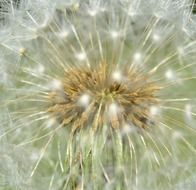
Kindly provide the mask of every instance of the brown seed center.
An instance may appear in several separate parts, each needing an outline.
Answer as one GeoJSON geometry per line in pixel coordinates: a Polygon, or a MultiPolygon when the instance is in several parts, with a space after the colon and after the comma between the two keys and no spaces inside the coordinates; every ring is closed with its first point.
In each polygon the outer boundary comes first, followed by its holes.
{"type": "Polygon", "coordinates": [[[72,124],[76,129],[85,126],[91,126],[96,129],[106,124],[114,128],[119,128],[127,124],[141,128],[147,127],[152,121],[150,110],[150,106],[156,106],[158,101],[156,95],[157,90],[159,89],[156,84],[150,81],[150,76],[146,75],[140,71],[134,68],[128,68],[121,69],[121,72],[116,74],[116,67],[110,64],[105,63],[101,63],[96,67],[74,67],[68,71],[66,71],[63,79],[62,80],[63,88],[60,92],[58,91],[52,92],[50,98],[52,103],[47,111],[65,125],[72,124]],[[60,102],[56,101],[61,97],[62,101],[60,102]]]}

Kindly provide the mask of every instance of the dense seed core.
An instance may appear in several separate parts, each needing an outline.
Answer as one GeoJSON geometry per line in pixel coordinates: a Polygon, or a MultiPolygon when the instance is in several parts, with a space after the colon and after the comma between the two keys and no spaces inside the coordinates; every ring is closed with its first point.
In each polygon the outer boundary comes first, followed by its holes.
{"type": "Polygon", "coordinates": [[[149,124],[153,122],[150,111],[150,107],[157,105],[158,101],[156,95],[157,90],[159,89],[157,85],[149,80],[150,76],[146,75],[137,69],[132,67],[126,67],[118,69],[115,65],[102,62],[96,66],[88,67],[81,66],[73,67],[65,72],[64,77],[61,81],[62,83],[62,89],[51,92],[50,99],[52,103],[47,111],[64,125],[72,124],[75,129],[87,126],[92,126],[95,130],[99,127],[102,127],[105,123],[113,128],[120,128],[126,125],[134,126],[140,128],[146,128],[149,124]]]}

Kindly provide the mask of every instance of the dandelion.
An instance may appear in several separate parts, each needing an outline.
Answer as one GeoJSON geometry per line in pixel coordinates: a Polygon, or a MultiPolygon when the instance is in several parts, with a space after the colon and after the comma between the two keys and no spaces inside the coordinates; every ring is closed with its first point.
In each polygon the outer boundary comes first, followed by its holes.
{"type": "MultiPolygon", "coordinates": [[[[100,0],[72,1],[52,1],[44,2],[37,0],[33,2],[22,1],[15,4],[11,1],[5,1],[7,13],[3,17],[3,27],[0,39],[1,57],[0,61],[1,75],[0,89],[1,93],[1,113],[0,144],[4,147],[14,147],[12,152],[2,151],[12,162],[14,173],[10,174],[10,169],[7,164],[0,173],[0,188],[14,189],[14,183],[17,188],[36,189],[132,189],[136,190],[145,189],[177,189],[185,187],[188,181],[192,190],[194,185],[196,144],[195,137],[195,119],[196,115],[195,92],[196,28],[192,2],[188,0],[182,1],[147,1],[126,0],[104,1],[100,0]],[[25,149],[26,160],[15,155],[15,150],[23,154],[25,149]],[[12,181],[15,174],[18,178],[12,181]],[[25,181],[21,180],[26,173],[25,181]],[[10,176],[10,182],[5,176],[10,176]]],[[[8,162],[4,155],[0,160],[0,167],[8,162]]]]}

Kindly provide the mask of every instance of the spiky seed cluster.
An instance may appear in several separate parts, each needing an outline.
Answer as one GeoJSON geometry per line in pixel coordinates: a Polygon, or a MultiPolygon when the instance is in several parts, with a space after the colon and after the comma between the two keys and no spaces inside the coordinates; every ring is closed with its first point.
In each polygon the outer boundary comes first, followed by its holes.
{"type": "Polygon", "coordinates": [[[0,159],[0,189],[53,189],[57,190],[74,189],[121,189],[146,190],[185,189],[183,185],[185,180],[193,184],[195,176],[195,123],[196,119],[195,102],[195,87],[196,43],[195,38],[196,30],[195,19],[191,12],[191,0],[152,0],[148,1],[142,0],[61,0],[44,1],[38,0],[30,0],[20,1],[19,5],[15,6],[12,0],[4,0],[6,13],[0,14],[3,26],[0,32],[0,159]],[[19,147],[25,147],[20,153],[28,152],[24,160],[8,152],[19,147]],[[23,171],[23,161],[28,164],[23,171]]]}
{"type": "Polygon", "coordinates": [[[50,93],[49,98],[54,104],[47,110],[65,125],[72,123],[74,128],[78,128],[91,125],[95,129],[104,125],[107,124],[114,128],[119,128],[124,126],[124,124],[128,124],[136,126],[140,128],[145,128],[150,123],[152,123],[150,113],[150,107],[157,104],[156,92],[159,88],[154,83],[149,81],[149,76],[141,71],[129,66],[124,67],[124,70],[118,70],[115,64],[105,62],[101,62],[98,64],[90,67],[86,66],[73,67],[69,70],[65,71],[64,77],[62,80],[62,88],[63,90],[50,93]]]}

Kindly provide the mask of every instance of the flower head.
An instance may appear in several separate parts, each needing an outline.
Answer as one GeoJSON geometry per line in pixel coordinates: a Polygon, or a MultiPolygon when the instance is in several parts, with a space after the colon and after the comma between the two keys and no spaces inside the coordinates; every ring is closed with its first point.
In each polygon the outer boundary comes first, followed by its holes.
{"type": "Polygon", "coordinates": [[[14,146],[19,147],[24,146],[29,154],[29,158],[33,163],[29,168],[28,176],[30,185],[39,189],[43,186],[41,176],[46,175],[44,188],[57,189],[128,189],[176,189],[184,178],[192,180],[195,170],[195,118],[196,114],[195,97],[195,80],[196,40],[195,18],[192,12],[191,1],[170,0],[166,1],[110,0],[60,1],[37,1],[22,1],[15,7],[11,3],[4,18],[3,31],[0,36],[1,57],[0,62],[1,74],[0,78],[1,102],[2,112],[7,115],[1,119],[0,141],[5,140],[14,146]]]}
{"type": "Polygon", "coordinates": [[[125,123],[136,126],[140,128],[144,128],[151,122],[150,107],[157,104],[156,92],[159,88],[154,83],[149,81],[149,75],[141,71],[137,70],[129,65],[123,66],[124,69],[120,68],[122,73],[117,72],[116,64],[103,62],[95,65],[90,65],[90,67],[84,65],[76,67],[77,66],[71,66],[71,68],[66,70],[62,79],[62,86],[60,90],[50,92],[47,98],[51,103],[47,111],[53,116],[61,121],[64,125],[68,125],[72,124],[74,128],[79,128],[83,126],[91,126],[96,129],[98,126],[101,127],[105,124],[109,125],[113,128],[119,128],[123,127],[125,123]]]}

